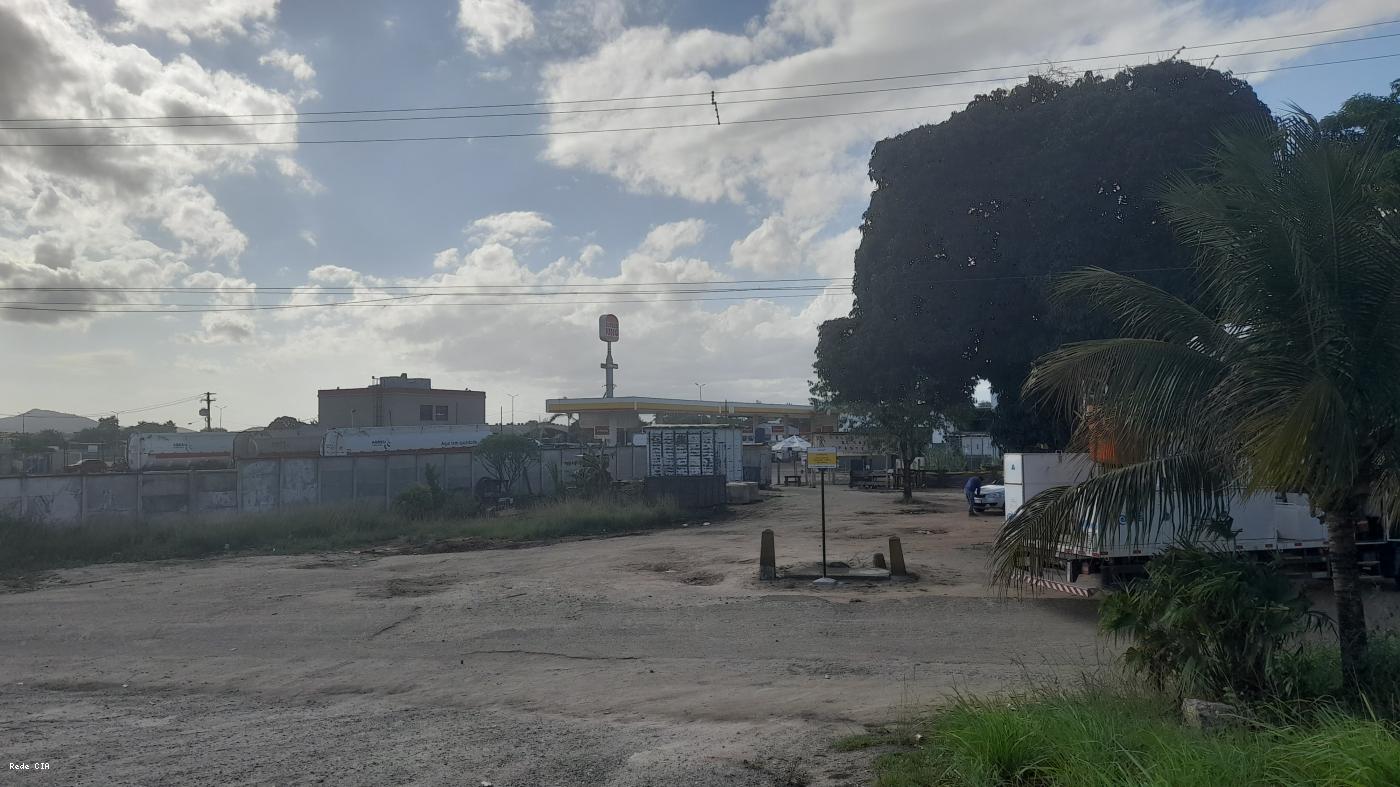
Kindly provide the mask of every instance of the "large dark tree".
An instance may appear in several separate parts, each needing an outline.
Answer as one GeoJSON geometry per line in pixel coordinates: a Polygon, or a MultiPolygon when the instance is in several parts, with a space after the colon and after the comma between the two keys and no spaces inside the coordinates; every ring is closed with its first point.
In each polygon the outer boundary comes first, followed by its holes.
{"type": "Polygon", "coordinates": [[[993,432],[1005,449],[1061,444],[1067,431],[1021,406],[1018,394],[1033,359],[1067,341],[1103,334],[1100,317],[1052,310],[1046,299],[1046,275],[1088,265],[1133,273],[1174,293],[1187,290],[1190,252],[1174,240],[1153,196],[1170,174],[1197,166],[1212,145],[1216,131],[1270,116],[1247,83],[1216,71],[1171,61],[1127,70],[1108,79],[1088,74],[1071,82],[1036,77],[1011,90],[978,97],[965,110],[938,124],[918,128],[876,144],[869,171],[875,184],[855,262],[855,304],[851,316],[824,324],[818,346],[817,382],[837,398],[874,401],[872,393],[916,389],[922,401],[949,402],[964,398],[977,378],[988,379],[1001,401],[993,432]]]}

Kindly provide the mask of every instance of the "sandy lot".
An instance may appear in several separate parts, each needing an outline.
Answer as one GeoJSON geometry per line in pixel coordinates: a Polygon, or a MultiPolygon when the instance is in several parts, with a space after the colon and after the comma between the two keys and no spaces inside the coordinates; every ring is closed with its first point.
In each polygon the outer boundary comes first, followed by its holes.
{"type": "Polygon", "coordinates": [[[818,556],[816,490],[786,489],[724,521],[643,535],[471,553],[383,557],[347,553],[114,566],[68,571],[38,590],[0,594],[0,618],[8,628],[0,650],[0,756],[10,761],[47,761],[51,770],[9,775],[8,784],[304,784],[685,785],[860,784],[865,778],[861,756],[834,754],[829,742],[869,724],[899,720],[952,691],[989,691],[1015,684],[1029,674],[1074,674],[1103,660],[1093,627],[1094,603],[1068,596],[999,602],[985,587],[985,548],[1000,517],[968,518],[954,493],[923,494],[926,503],[907,507],[892,493],[828,488],[830,558],[865,565],[890,535],[900,535],[917,582],[898,586],[853,584],[821,593],[804,584],[757,582],[758,531],[768,526],[776,531],[779,563],[813,562],[818,556]]]}

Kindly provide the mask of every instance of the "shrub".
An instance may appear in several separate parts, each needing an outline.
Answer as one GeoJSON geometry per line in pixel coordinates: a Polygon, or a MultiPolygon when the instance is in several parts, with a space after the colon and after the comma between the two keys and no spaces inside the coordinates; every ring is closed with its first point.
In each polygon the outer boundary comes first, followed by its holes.
{"type": "Polygon", "coordinates": [[[438,471],[435,465],[429,463],[425,468],[425,482],[411,487],[400,494],[396,500],[396,504],[401,512],[410,519],[422,519],[442,512],[447,502],[447,495],[440,483],[438,471]]]}
{"type": "Polygon", "coordinates": [[[612,478],[609,468],[609,459],[607,455],[600,452],[595,453],[591,452],[582,455],[573,477],[574,484],[581,496],[588,498],[596,497],[607,493],[611,490],[612,478]]]}
{"type": "Polygon", "coordinates": [[[1149,678],[1159,689],[1172,685],[1199,696],[1248,699],[1268,696],[1278,663],[1308,630],[1322,626],[1327,618],[1311,609],[1310,601],[1271,563],[1250,560],[1231,553],[1192,546],[1172,547],[1149,564],[1147,578],[1130,584],[1123,592],[1107,597],[1100,610],[1100,628],[1132,643],[1123,654],[1126,665],[1149,678]]]}

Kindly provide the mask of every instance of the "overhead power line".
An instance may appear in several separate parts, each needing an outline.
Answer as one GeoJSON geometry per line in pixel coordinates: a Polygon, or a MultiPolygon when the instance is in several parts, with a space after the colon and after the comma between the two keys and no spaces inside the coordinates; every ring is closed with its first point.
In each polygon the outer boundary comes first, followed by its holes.
{"type": "MultiPolygon", "coordinates": [[[[374,110],[381,113],[373,117],[292,117],[288,119],[267,119],[237,120],[234,114],[216,122],[176,122],[88,125],[40,125],[0,126],[0,131],[118,130],[130,129],[235,128],[269,126],[409,122],[627,112],[703,107],[710,108],[715,104],[713,100],[636,106],[553,109],[482,113],[385,116],[390,113],[422,110],[374,110]]],[[[1016,81],[1030,77],[1027,73],[1006,76],[938,83],[832,91],[795,95],[726,99],[725,105],[753,104],[923,90],[948,87],[1016,81]]],[[[1260,55],[1400,37],[1400,32],[1380,35],[1218,55],[1210,58],[1188,58],[1184,60],[1195,62],[1260,55]]],[[[993,70],[988,68],[926,74],[868,78],[791,86],[740,89],[728,91],[712,91],[716,95],[843,85],[993,70]]],[[[1151,52],[1139,52],[1093,59],[1140,56],[1151,52]]],[[[180,120],[177,115],[164,118],[149,118],[169,121],[180,120]]],[[[0,121],[11,123],[23,121],[0,121]]]]}
{"type": "MultiPolygon", "coordinates": [[[[132,147],[247,147],[451,141],[546,137],[703,128],[717,128],[716,124],[707,121],[702,122],[582,129],[541,130],[503,133],[435,135],[404,137],[342,138],[301,140],[150,141],[44,142],[0,142],[0,148],[99,148],[132,147]]],[[[752,118],[726,121],[724,125],[729,126],[823,119],[964,106],[969,102],[961,101],[907,106],[761,118],[752,118]]],[[[1400,57],[1400,52],[1378,55],[1254,70],[1234,73],[1240,76],[1386,59],[1400,57]]]]}
{"type": "MultiPolygon", "coordinates": [[[[252,113],[207,113],[111,116],[35,117],[0,118],[0,123],[81,122],[256,118],[454,111],[543,107],[687,98],[708,98],[712,92],[717,96],[745,93],[843,85],[952,75],[1147,56],[1166,52],[1195,50],[1354,31],[1400,24],[1400,18],[1371,23],[1228,41],[1156,48],[1129,52],[992,66],[962,68],[850,79],[752,87],[627,96],[601,97],[525,102],[445,105],[411,107],[252,113]]],[[[1331,42],[1319,42],[1294,49],[1387,38],[1390,34],[1331,42]]],[[[1231,57],[1252,53],[1235,53],[1220,56],[1231,57]]],[[[710,106],[709,100],[696,105],[710,106]]]]}
{"type": "Polygon", "coordinates": [[[195,286],[147,287],[93,286],[38,286],[6,285],[0,286],[0,291],[70,291],[93,292],[150,293],[164,292],[220,294],[225,293],[260,292],[277,293],[354,292],[368,290],[390,291],[397,290],[435,290],[454,291],[464,289],[496,290],[529,287],[559,287],[582,288],[615,287],[659,287],[748,284],[768,285],[781,283],[851,281],[852,277],[842,277],[811,277],[698,281],[677,280],[648,282],[596,282],[522,285],[524,284],[492,284],[366,285],[344,286],[304,285],[288,287],[261,286],[209,287],[195,286]]]}
{"type": "MultiPolygon", "coordinates": [[[[346,306],[429,306],[486,307],[554,306],[604,305],[622,303],[658,303],[779,299],[829,297],[840,293],[825,292],[829,287],[812,287],[816,292],[797,293],[729,295],[717,297],[694,297],[613,298],[606,300],[570,300],[536,301],[505,300],[491,301],[449,302],[426,300],[435,297],[446,297],[457,293],[423,293],[316,303],[232,305],[161,304],[158,308],[148,304],[125,304],[137,308],[122,308],[124,304],[45,304],[41,302],[5,302],[0,308],[6,310],[75,313],[208,313],[313,309],[346,306]]],[[[987,276],[948,277],[930,280],[927,284],[983,283],[991,281],[1047,278],[1055,274],[996,274],[987,276]]],[[[1189,270],[1183,266],[1123,269],[1119,273],[1142,273],[1189,270]]],[[[622,294],[630,296],[646,293],[627,292],[622,294]]],[[[600,293],[592,292],[583,297],[595,297],[600,293]]],[[[533,293],[525,297],[538,297],[541,293],[533,293]]],[[[663,292],[656,295],[665,296],[672,294],[663,292]]]]}

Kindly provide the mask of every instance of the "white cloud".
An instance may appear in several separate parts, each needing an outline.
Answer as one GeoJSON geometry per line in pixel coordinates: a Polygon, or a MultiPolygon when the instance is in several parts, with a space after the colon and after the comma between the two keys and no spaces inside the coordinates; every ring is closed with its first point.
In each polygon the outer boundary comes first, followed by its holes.
{"type": "Polygon", "coordinates": [[[477,76],[484,81],[493,82],[497,82],[509,80],[513,74],[509,67],[503,65],[498,67],[483,70],[478,72],[477,76]]]}
{"type": "Polygon", "coordinates": [[[258,62],[263,65],[269,65],[281,69],[294,77],[298,81],[309,81],[315,78],[317,72],[303,54],[293,53],[283,49],[274,49],[261,56],[258,62]]]}
{"type": "MultiPolygon", "coordinates": [[[[300,310],[289,313],[277,343],[240,351],[246,360],[232,362],[231,374],[246,363],[288,380],[306,379],[306,389],[381,373],[384,363],[434,377],[442,385],[485,387],[493,413],[506,390],[520,395],[518,411],[522,418],[536,417],[545,397],[597,395],[602,350],[596,339],[596,319],[605,310],[621,316],[624,340],[616,349],[621,393],[689,397],[693,379],[710,381],[706,394],[750,400],[804,400],[814,328],[823,319],[850,309],[849,286],[812,301],[691,301],[665,295],[590,298],[530,296],[474,297],[456,294],[409,305],[300,310]],[[471,331],[462,332],[463,319],[470,320],[471,331]]],[[[706,224],[694,219],[655,226],[611,266],[602,247],[587,243],[576,257],[564,257],[542,266],[529,258],[530,250],[519,238],[446,249],[432,256],[431,271],[382,281],[343,266],[321,266],[309,272],[303,303],[321,286],[354,287],[356,298],[376,298],[398,293],[379,287],[504,285],[535,290],[542,286],[599,288],[641,282],[723,282],[727,277],[709,260],[687,255],[687,250],[703,238],[706,224]]]]}
{"type": "MultiPolygon", "coordinates": [[[[250,172],[264,151],[254,148],[21,148],[9,148],[0,167],[0,284],[60,284],[67,286],[168,286],[181,283],[196,271],[222,270],[233,274],[249,239],[232,222],[200,179],[250,172]]],[[[0,3],[0,116],[58,116],[270,113],[293,111],[291,99],[229,72],[208,69],[186,54],[162,61],[138,46],[112,44],[88,15],[59,0],[27,0],[22,10],[0,3]]],[[[93,141],[177,141],[190,131],[153,129],[92,130],[93,141]]],[[[200,130],[202,141],[271,140],[287,131],[255,127],[200,130]]],[[[91,320],[91,314],[4,310],[0,320],[43,322],[91,320]]],[[[123,296],[90,293],[69,298],[94,303],[120,302],[123,296]]],[[[0,131],[0,141],[19,141],[19,134],[0,131]]]]}
{"type": "Polygon", "coordinates": [[[462,30],[466,47],[475,54],[501,54],[511,43],[532,38],[535,32],[535,19],[530,7],[520,0],[459,0],[458,27],[462,30]]]}
{"type": "Polygon", "coordinates": [[[276,166],[280,174],[292,181],[303,191],[309,194],[318,194],[325,191],[325,187],[307,170],[291,156],[283,155],[275,160],[276,166]]]}
{"type": "Polygon", "coordinates": [[[299,236],[305,243],[313,248],[318,248],[318,239],[316,234],[309,230],[302,230],[299,234],[299,236]]]}
{"type": "Polygon", "coordinates": [[[706,223],[699,219],[689,219],[658,225],[649,231],[642,244],[642,249],[654,256],[669,256],[679,249],[691,247],[699,243],[704,237],[707,227],[706,223]]]}
{"type": "Polygon", "coordinates": [[[142,28],[161,31],[177,42],[188,43],[193,37],[220,40],[230,35],[245,35],[257,24],[269,22],[275,18],[278,0],[116,0],[117,9],[126,18],[117,28],[120,32],[142,28]]]}
{"type": "Polygon", "coordinates": [[[467,230],[468,236],[474,241],[482,245],[497,243],[517,243],[527,245],[537,241],[552,229],[553,225],[541,213],[530,211],[514,211],[495,214],[474,220],[467,230]]]}

